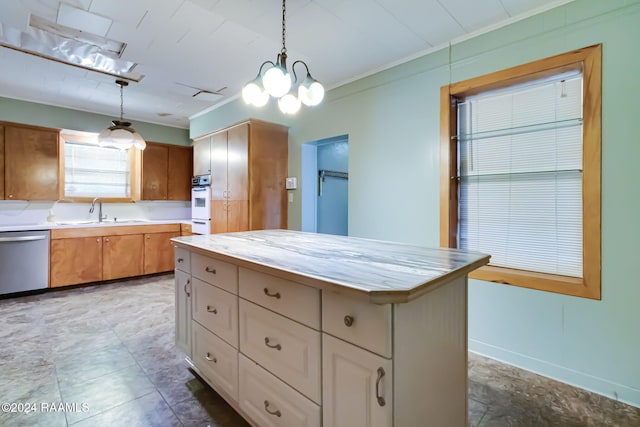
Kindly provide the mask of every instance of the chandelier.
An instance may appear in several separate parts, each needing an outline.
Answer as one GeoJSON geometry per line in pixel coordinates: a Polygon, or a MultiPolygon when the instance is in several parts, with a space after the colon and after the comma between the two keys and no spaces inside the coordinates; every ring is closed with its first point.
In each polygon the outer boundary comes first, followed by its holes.
{"type": "Polygon", "coordinates": [[[125,150],[135,147],[141,150],[145,150],[146,144],[142,136],[132,128],[130,122],[124,121],[123,116],[123,88],[128,86],[128,82],[123,80],[117,80],[114,82],[120,86],[120,120],[113,120],[111,126],[101,131],[98,137],[99,146],[113,147],[125,150]]]}
{"type": "Polygon", "coordinates": [[[287,52],[285,41],[286,35],[286,0],[282,0],[282,49],[278,55],[275,63],[271,61],[265,61],[260,67],[256,78],[245,85],[242,91],[242,97],[246,103],[258,107],[266,106],[270,95],[278,99],[278,105],[283,114],[294,114],[298,112],[302,103],[308,106],[318,105],[324,97],[324,88],[321,83],[313,78],[306,63],[300,60],[295,61],[291,67],[294,78],[293,83],[286,66],[287,52]],[[306,71],[306,75],[299,84],[298,77],[295,71],[296,64],[303,64],[306,71]],[[270,65],[263,74],[263,70],[266,65],[270,65]]]}

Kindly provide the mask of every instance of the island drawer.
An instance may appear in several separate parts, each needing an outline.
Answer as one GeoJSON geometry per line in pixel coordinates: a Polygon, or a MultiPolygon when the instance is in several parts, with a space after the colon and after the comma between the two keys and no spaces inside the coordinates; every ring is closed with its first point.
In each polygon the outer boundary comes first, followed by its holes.
{"type": "Polygon", "coordinates": [[[240,298],[239,302],[240,324],[240,351],[312,400],[319,404],[321,395],[321,333],[263,308],[240,298]]]}
{"type": "Polygon", "coordinates": [[[239,268],[239,295],[244,298],[320,331],[320,290],[311,287],[245,268],[239,268]]]}
{"type": "Polygon", "coordinates": [[[175,246],[174,249],[174,261],[175,269],[180,270],[189,274],[191,269],[190,258],[190,252],[186,249],[181,247],[175,246]]]}
{"type": "Polygon", "coordinates": [[[238,351],[197,323],[193,321],[192,331],[193,353],[193,363],[203,376],[207,378],[214,386],[219,388],[231,397],[236,401],[238,400],[238,351]]]}
{"type": "Polygon", "coordinates": [[[237,295],[238,291],[238,278],[237,267],[233,264],[222,261],[196,253],[191,253],[191,269],[192,275],[208,283],[223,289],[229,292],[237,295]]]}
{"type": "Polygon", "coordinates": [[[238,348],[238,297],[221,289],[197,279],[193,279],[193,310],[192,315],[193,319],[209,330],[214,333],[234,347],[238,348]]]}
{"type": "Polygon", "coordinates": [[[240,354],[239,369],[239,406],[247,414],[260,426],[287,427],[291,426],[300,427],[321,427],[321,410],[319,406],[244,356],[240,354]]]}
{"type": "Polygon", "coordinates": [[[392,358],[392,308],[391,304],[378,305],[325,290],[322,294],[322,330],[330,334],[387,358],[392,358]]]}

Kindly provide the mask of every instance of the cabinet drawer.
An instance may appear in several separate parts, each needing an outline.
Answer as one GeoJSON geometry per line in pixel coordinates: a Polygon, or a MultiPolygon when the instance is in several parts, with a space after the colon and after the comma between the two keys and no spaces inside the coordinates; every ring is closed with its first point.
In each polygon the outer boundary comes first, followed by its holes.
{"type": "Polygon", "coordinates": [[[320,403],[321,367],[321,338],[319,332],[244,300],[240,298],[239,302],[240,320],[240,351],[315,402],[320,403]]]}
{"type": "Polygon", "coordinates": [[[174,257],[174,261],[175,269],[190,273],[191,269],[190,258],[190,252],[186,249],[181,247],[175,246],[174,257]]]}
{"type": "Polygon", "coordinates": [[[239,268],[239,293],[241,297],[295,320],[315,329],[320,330],[320,291],[311,287],[248,269],[239,268]]]}
{"type": "Polygon", "coordinates": [[[193,319],[209,330],[214,333],[234,347],[238,348],[238,297],[221,289],[197,279],[193,279],[193,319]]]}
{"type": "Polygon", "coordinates": [[[332,335],[376,353],[387,358],[391,358],[392,354],[391,334],[392,304],[379,305],[352,298],[340,294],[324,291],[322,295],[322,330],[332,335]]]}
{"type": "Polygon", "coordinates": [[[239,394],[239,406],[250,418],[260,426],[289,427],[320,427],[321,413],[320,407],[241,354],[240,359],[239,394]]]}
{"type": "Polygon", "coordinates": [[[196,253],[191,253],[191,271],[192,275],[206,282],[219,287],[231,293],[238,294],[238,277],[237,268],[235,265],[196,253]]]}
{"type": "Polygon", "coordinates": [[[221,390],[237,401],[238,397],[238,354],[237,350],[230,346],[219,338],[196,322],[192,322],[193,363],[202,375],[221,390]]]}

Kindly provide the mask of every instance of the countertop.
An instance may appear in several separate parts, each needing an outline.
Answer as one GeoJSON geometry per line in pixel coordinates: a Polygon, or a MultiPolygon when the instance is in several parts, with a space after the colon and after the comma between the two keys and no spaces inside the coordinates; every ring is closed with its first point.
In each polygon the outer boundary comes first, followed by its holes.
{"type": "Polygon", "coordinates": [[[35,230],[46,230],[64,228],[76,228],[99,227],[128,226],[162,224],[191,224],[191,220],[187,219],[146,220],[129,220],[123,219],[115,222],[111,221],[97,223],[99,222],[75,221],[60,221],[56,223],[25,224],[17,225],[6,225],[0,226],[0,232],[22,231],[35,230]]]}
{"type": "Polygon", "coordinates": [[[368,297],[370,301],[378,304],[407,302],[433,289],[488,263],[490,256],[479,252],[440,248],[432,248],[385,241],[284,230],[263,230],[258,231],[179,237],[172,239],[175,243],[202,252],[211,253],[218,258],[234,262],[239,265],[259,270],[322,289],[368,297]]]}

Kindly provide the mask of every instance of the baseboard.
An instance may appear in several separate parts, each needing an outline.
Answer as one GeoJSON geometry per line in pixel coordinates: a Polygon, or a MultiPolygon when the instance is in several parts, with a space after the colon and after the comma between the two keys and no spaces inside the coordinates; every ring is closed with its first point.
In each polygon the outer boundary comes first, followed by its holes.
{"type": "Polygon", "coordinates": [[[640,390],[581,372],[547,362],[478,341],[469,339],[469,351],[544,376],[612,399],[636,407],[640,408],[640,390]]]}

